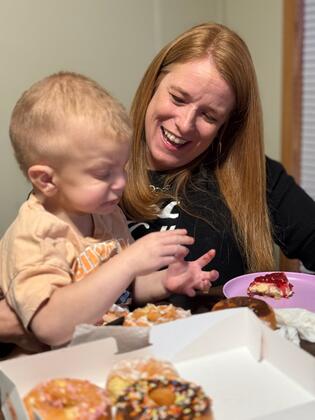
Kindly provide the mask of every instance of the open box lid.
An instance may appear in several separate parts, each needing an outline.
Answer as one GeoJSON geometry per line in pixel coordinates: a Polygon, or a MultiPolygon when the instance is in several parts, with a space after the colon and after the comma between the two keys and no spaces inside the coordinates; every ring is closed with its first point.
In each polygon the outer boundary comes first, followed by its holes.
{"type": "Polygon", "coordinates": [[[258,361],[263,359],[267,360],[282,371],[287,372],[293,380],[299,383],[310,392],[315,395],[315,358],[279,335],[269,328],[254,315],[252,311],[246,308],[233,308],[227,310],[197,315],[177,322],[157,325],[152,330],[150,337],[152,345],[151,351],[161,357],[178,362],[191,358],[195,358],[226,351],[239,347],[246,346],[254,358],[258,361]]]}
{"type": "MultiPolygon", "coordinates": [[[[247,308],[240,308],[193,316],[189,318],[155,326],[150,331],[150,345],[139,350],[121,354],[117,353],[117,346],[114,338],[108,338],[75,346],[10,360],[0,363],[0,368],[13,384],[13,391],[23,396],[34,386],[44,380],[55,377],[70,377],[87,379],[103,387],[107,374],[114,363],[122,359],[138,358],[151,355],[161,359],[171,360],[178,367],[189,365],[190,361],[206,360],[217,357],[221,358],[227,357],[233,350],[244,349],[246,354],[250,354],[250,358],[258,365],[266,361],[276,369],[287,374],[290,381],[294,381],[299,390],[307,396],[296,406],[279,410],[264,416],[258,417],[258,411],[252,413],[251,419],[260,420],[287,420],[292,417],[280,417],[281,411],[285,414],[294,412],[297,417],[304,420],[314,420],[315,386],[315,358],[279,336],[267,327],[247,308]]],[[[1,380],[0,387],[0,394],[2,401],[5,394],[1,380]]],[[[19,402],[13,402],[14,409],[19,409],[19,402]]],[[[225,418],[220,416],[215,420],[220,420],[225,418]]],[[[10,420],[15,417],[6,417],[10,420]]],[[[189,376],[184,378],[192,380],[189,376]]]]}

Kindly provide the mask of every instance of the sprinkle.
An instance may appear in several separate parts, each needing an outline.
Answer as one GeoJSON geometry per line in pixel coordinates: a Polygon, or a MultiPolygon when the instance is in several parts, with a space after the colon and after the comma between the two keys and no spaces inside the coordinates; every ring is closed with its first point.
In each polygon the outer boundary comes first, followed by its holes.
{"type": "Polygon", "coordinates": [[[206,413],[210,405],[210,399],[204,393],[200,387],[192,383],[186,382],[181,382],[178,380],[169,380],[165,378],[156,378],[147,380],[142,379],[132,385],[125,390],[124,394],[118,398],[117,408],[117,412],[122,412],[127,413],[131,417],[137,416],[142,420],[183,419],[189,420],[206,413]],[[167,389],[175,394],[175,402],[169,405],[158,405],[157,402],[150,398],[150,393],[157,388],[167,389]]]}

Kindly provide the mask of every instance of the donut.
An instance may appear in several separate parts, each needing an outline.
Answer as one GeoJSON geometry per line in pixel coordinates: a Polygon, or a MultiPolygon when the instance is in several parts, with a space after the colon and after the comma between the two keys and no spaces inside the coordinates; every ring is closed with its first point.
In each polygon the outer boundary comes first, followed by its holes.
{"type": "Polygon", "coordinates": [[[242,307],[247,307],[253,311],[256,315],[270,327],[273,329],[277,329],[275,313],[271,306],[264,301],[260,299],[250,297],[242,296],[237,296],[239,297],[234,297],[222,300],[218,302],[212,307],[212,311],[231,308],[242,307]]]}
{"type": "Polygon", "coordinates": [[[116,320],[120,318],[125,317],[128,315],[129,311],[127,308],[124,308],[118,305],[115,304],[103,315],[101,325],[105,325],[116,320]]]}
{"type": "Polygon", "coordinates": [[[118,399],[116,406],[116,420],[123,420],[130,419],[147,420],[170,419],[193,420],[191,419],[206,420],[212,420],[211,400],[204,392],[201,387],[189,382],[178,379],[155,378],[151,379],[143,379],[134,383],[130,387],[126,388],[124,393],[118,399]]]}
{"type": "Polygon", "coordinates": [[[128,314],[125,318],[123,325],[126,326],[132,326],[149,327],[153,325],[167,322],[187,317],[191,315],[191,312],[175,306],[171,304],[167,305],[160,305],[148,304],[142,308],[138,308],[128,314]]]}
{"type": "Polygon", "coordinates": [[[108,420],[112,418],[110,404],[105,390],[93,384],[86,380],[63,378],[61,379],[53,379],[38,385],[34,388],[25,396],[23,400],[30,419],[34,420],[38,417],[34,415],[34,411],[44,420],[59,420],[63,419],[72,420],[108,420]]]}
{"type": "Polygon", "coordinates": [[[108,393],[112,401],[116,401],[119,395],[121,395],[126,388],[135,382],[141,379],[149,379],[157,377],[163,377],[169,379],[178,378],[179,374],[170,362],[162,360],[158,360],[149,356],[148,358],[138,359],[122,360],[114,365],[108,375],[106,386],[108,393]]]}

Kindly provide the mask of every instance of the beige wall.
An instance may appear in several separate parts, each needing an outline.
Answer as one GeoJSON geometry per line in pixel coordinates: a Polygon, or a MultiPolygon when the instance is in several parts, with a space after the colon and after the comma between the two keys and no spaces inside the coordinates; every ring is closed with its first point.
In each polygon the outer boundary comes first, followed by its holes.
{"type": "Polygon", "coordinates": [[[264,120],[266,152],[269,156],[279,160],[281,155],[281,144],[280,140],[281,136],[282,64],[282,0],[225,0],[226,8],[225,6],[224,20],[226,24],[237,31],[246,41],[250,49],[256,69],[261,96],[264,114],[264,120]]]}
{"type": "Polygon", "coordinates": [[[280,155],[281,40],[282,10],[282,0],[72,0],[24,0],[0,1],[0,49],[1,53],[0,82],[1,101],[0,124],[1,153],[0,158],[0,185],[1,197],[0,236],[15,216],[18,208],[31,188],[23,178],[14,160],[8,136],[8,126],[11,111],[20,94],[34,82],[51,73],[60,70],[71,70],[86,74],[103,84],[128,107],[137,85],[147,65],[161,46],[185,29],[195,24],[208,20],[215,20],[229,25],[242,35],[251,49],[256,66],[262,95],[265,117],[267,153],[278,159],[280,155]]]}

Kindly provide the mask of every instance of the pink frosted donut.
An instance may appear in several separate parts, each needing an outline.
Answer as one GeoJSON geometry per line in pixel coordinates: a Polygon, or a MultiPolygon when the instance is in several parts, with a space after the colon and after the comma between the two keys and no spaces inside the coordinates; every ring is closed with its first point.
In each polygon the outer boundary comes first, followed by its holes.
{"type": "Polygon", "coordinates": [[[45,420],[59,420],[63,419],[72,420],[110,420],[112,417],[108,398],[105,391],[101,388],[85,380],[64,378],[60,379],[53,379],[38,385],[29,392],[24,398],[24,404],[31,420],[35,420],[34,410],[45,420]]]}

